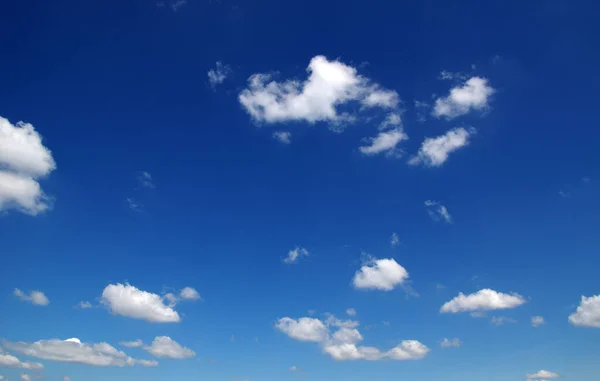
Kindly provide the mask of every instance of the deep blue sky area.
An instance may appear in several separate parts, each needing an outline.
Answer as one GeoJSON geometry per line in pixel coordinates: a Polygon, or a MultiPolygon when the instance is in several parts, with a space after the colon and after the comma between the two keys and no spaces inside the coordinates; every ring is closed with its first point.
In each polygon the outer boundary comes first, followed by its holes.
{"type": "Polygon", "coordinates": [[[598,113],[600,78],[600,5],[592,1],[339,1],[211,0],[47,1],[0,1],[0,380],[127,381],[193,380],[234,381],[328,380],[497,381],[599,381],[600,303],[600,120],[598,113]]]}

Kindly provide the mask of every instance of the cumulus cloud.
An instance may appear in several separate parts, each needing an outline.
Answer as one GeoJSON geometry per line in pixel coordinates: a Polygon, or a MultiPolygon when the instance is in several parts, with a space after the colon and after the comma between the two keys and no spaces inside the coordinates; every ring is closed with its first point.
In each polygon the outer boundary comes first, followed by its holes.
{"type": "Polygon", "coordinates": [[[275,327],[295,340],[316,342],[320,344],[324,353],[338,361],[355,360],[365,360],[374,361],[386,359],[399,360],[415,360],[422,359],[429,352],[429,348],[415,340],[404,340],[397,346],[385,352],[378,349],[379,348],[358,345],[364,338],[356,328],[358,322],[352,325],[346,324],[336,324],[342,322],[330,315],[328,321],[335,324],[324,324],[320,320],[305,317],[297,320],[289,318],[280,319],[275,327]],[[338,328],[333,332],[329,332],[329,326],[338,328]]]}
{"type": "Polygon", "coordinates": [[[31,291],[28,295],[16,287],[14,290],[14,295],[18,297],[20,300],[32,303],[34,305],[42,306],[46,306],[50,303],[48,299],[44,293],[40,291],[31,291]]]}
{"type": "Polygon", "coordinates": [[[360,152],[370,156],[379,154],[385,152],[389,155],[397,157],[401,156],[401,151],[397,150],[397,146],[400,142],[408,139],[408,137],[401,128],[396,128],[394,129],[380,132],[374,137],[368,139],[368,145],[366,145],[359,147],[360,152]]]}
{"type": "Polygon", "coordinates": [[[349,114],[339,111],[338,107],[354,102],[365,108],[377,107],[387,109],[394,109],[400,100],[396,92],[382,88],[381,86],[358,74],[356,69],[336,60],[331,61],[323,56],[314,56],[307,67],[308,78],[304,81],[290,80],[279,82],[272,80],[272,76],[267,74],[253,74],[248,81],[248,87],[239,94],[239,101],[253,119],[260,122],[271,123],[293,121],[341,123],[353,118],[349,114]]]}
{"type": "Polygon", "coordinates": [[[451,89],[448,96],[436,99],[432,114],[437,117],[444,117],[451,119],[464,115],[473,110],[485,110],[488,106],[488,102],[489,98],[495,91],[488,83],[487,79],[479,77],[472,77],[461,85],[451,89]]]}
{"type": "Polygon", "coordinates": [[[357,271],[353,279],[353,284],[356,289],[375,289],[385,291],[391,291],[397,286],[401,285],[408,279],[409,275],[405,268],[400,265],[393,259],[374,259],[363,265],[359,271],[357,271]]]}
{"type": "Polygon", "coordinates": [[[534,328],[536,328],[540,326],[545,324],[545,319],[541,316],[533,316],[531,319],[531,323],[534,328]]]}
{"type": "Polygon", "coordinates": [[[445,313],[455,313],[473,311],[498,310],[515,308],[525,303],[525,299],[520,295],[515,293],[509,294],[502,293],[491,289],[483,289],[472,294],[466,295],[460,292],[458,296],[447,302],[441,307],[440,312],[445,313]]]}
{"type": "Polygon", "coordinates": [[[470,132],[461,127],[450,130],[443,135],[433,138],[426,138],[423,142],[417,154],[411,158],[408,162],[411,165],[423,165],[429,167],[439,167],[448,159],[449,154],[469,144],[470,132]]]}
{"type": "Polygon", "coordinates": [[[134,341],[127,341],[119,342],[120,345],[131,348],[140,347],[144,346],[142,340],[138,339],[134,341]]]}
{"type": "Polygon", "coordinates": [[[309,255],[309,253],[307,249],[301,247],[297,247],[289,251],[287,256],[283,261],[284,263],[291,264],[295,263],[301,258],[309,255]]]}
{"type": "Polygon", "coordinates": [[[453,338],[451,339],[445,338],[440,342],[440,346],[443,348],[452,348],[450,347],[456,348],[460,347],[462,344],[462,343],[459,338],[453,338]]]}
{"type": "Polygon", "coordinates": [[[540,371],[533,373],[527,374],[526,377],[529,380],[541,380],[555,378],[559,378],[560,376],[556,373],[545,370],[540,370],[540,371]]]}
{"type": "Polygon", "coordinates": [[[29,369],[34,370],[39,369],[43,369],[44,367],[41,363],[30,362],[26,361],[24,362],[20,360],[16,357],[12,355],[6,354],[0,354],[0,367],[14,368],[29,369]]]}
{"type": "Polygon", "coordinates": [[[600,328],[600,295],[597,295],[589,297],[582,296],[580,304],[577,308],[575,312],[568,317],[569,321],[572,325],[576,326],[600,328]]]}
{"type": "Polygon", "coordinates": [[[144,291],[128,284],[121,284],[119,283],[106,286],[102,294],[101,300],[102,304],[108,308],[112,314],[133,318],[140,319],[155,323],[161,323],[180,322],[180,316],[171,306],[165,305],[165,299],[159,295],[144,291]]]}
{"type": "Polygon", "coordinates": [[[47,360],[62,362],[83,364],[97,366],[115,366],[119,367],[139,365],[146,366],[141,360],[134,359],[105,342],[93,344],[82,343],[77,337],[65,340],[54,339],[48,340],[42,340],[31,343],[25,342],[4,342],[4,346],[8,349],[29,356],[47,360]]]}
{"type": "Polygon", "coordinates": [[[14,208],[27,214],[36,215],[45,211],[50,208],[50,200],[42,190],[38,180],[47,176],[57,168],[50,150],[42,144],[42,138],[31,123],[18,122],[14,125],[0,115],[0,211],[14,208]]]}
{"type": "Polygon", "coordinates": [[[322,342],[328,337],[328,328],[319,319],[304,317],[297,320],[287,317],[285,317],[278,320],[275,326],[277,329],[294,339],[301,341],[322,342]]]}
{"type": "Polygon", "coordinates": [[[291,144],[291,133],[286,131],[278,131],[273,133],[273,138],[283,144],[291,144]]]}
{"type": "Polygon", "coordinates": [[[435,221],[443,221],[447,223],[452,223],[452,217],[445,206],[436,201],[430,200],[426,200],[424,204],[425,204],[428,213],[431,218],[435,221]]]}
{"type": "Polygon", "coordinates": [[[165,336],[160,336],[155,338],[151,345],[143,348],[156,357],[160,358],[179,359],[183,359],[193,357],[197,354],[194,351],[188,348],[182,346],[178,343],[169,337],[165,336]]]}
{"type": "Polygon", "coordinates": [[[201,298],[200,293],[199,295],[198,291],[191,287],[184,287],[180,292],[180,298],[184,300],[200,300],[201,298]]]}
{"type": "Polygon", "coordinates": [[[209,70],[207,74],[208,76],[210,86],[215,90],[216,86],[224,82],[231,72],[231,68],[227,65],[224,65],[222,62],[218,61],[216,63],[216,68],[209,70]]]}

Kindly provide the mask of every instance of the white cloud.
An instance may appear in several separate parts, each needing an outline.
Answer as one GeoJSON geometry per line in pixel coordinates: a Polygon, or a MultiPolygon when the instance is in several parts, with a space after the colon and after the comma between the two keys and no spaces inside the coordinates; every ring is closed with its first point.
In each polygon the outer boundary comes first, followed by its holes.
{"type": "Polygon", "coordinates": [[[457,348],[461,346],[463,344],[462,343],[459,338],[453,338],[451,339],[445,338],[441,341],[440,346],[443,348],[451,348],[449,347],[457,348]]]}
{"type": "Polygon", "coordinates": [[[56,339],[46,340],[41,340],[33,343],[21,342],[5,342],[4,345],[7,349],[40,359],[71,363],[76,363],[97,366],[132,366],[138,364],[144,366],[144,364],[140,363],[123,352],[118,350],[107,343],[103,342],[95,344],[82,343],[78,338],[72,338],[67,340],[60,340],[56,339]]]}
{"type": "Polygon", "coordinates": [[[495,91],[488,83],[487,79],[479,77],[472,77],[460,86],[455,87],[450,90],[450,94],[446,97],[436,99],[432,114],[437,117],[444,117],[451,119],[466,114],[472,110],[483,110],[488,108],[488,102],[489,98],[495,91]]]}
{"type": "Polygon", "coordinates": [[[436,201],[430,200],[426,200],[424,204],[425,204],[428,213],[431,218],[436,222],[441,220],[448,223],[452,223],[452,217],[445,206],[436,201]]]}
{"type": "Polygon", "coordinates": [[[337,107],[352,102],[358,102],[364,107],[396,108],[398,101],[398,95],[393,91],[387,90],[358,74],[356,69],[339,61],[330,61],[323,56],[314,56],[307,67],[308,77],[305,81],[291,80],[280,82],[273,81],[269,74],[253,74],[248,81],[248,87],[239,94],[239,101],[253,119],[260,122],[273,123],[291,121],[304,121],[310,123],[321,121],[333,123],[341,123],[354,117],[346,113],[340,113],[337,107]]]}
{"type": "Polygon", "coordinates": [[[309,255],[309,252],[305,248],[297,247],[296,248],[289,251],[287,256],[283,261],[284,263],[291,264],[295,263],[301,258],[309,255]]]}
{"type": "Polygon", "coordinates": [[[292,338],[301,341],[321,342],[327,339],[328,333],[328,328],[319,319],[304,317],[297,320],[287,317],[285,317],[278,320],[275,327],[292,338]]]}
{"type": "Polygon", "coordinates": [[[456,297],[446,303],[441,307],[440,312],[445,313],[456,313],[468,311],[479,311],[492,310],[509,309],[517,307],[525,303],[525,299],[520,295],[515,293],[511,294],[507,294],[495,291],[491,289],[482,289],[475,293],[467,295],[461,293],[456,297]]]}
{"type": "Polygon", "coordinates": [[[393,113],[389,113],[379,127],[380,130],[384,130],[390,127],[402,126],[402,121],[401,114],[398,112],[391,112],[393,113]]]}
{"type": "Polygon", "coordinates": [[[184,300],[200,300],[201,298],[200,294],[194,288],[190,287],[184,287],[180,292],[180,298],[184,300]]]}
{"type": "Polygon", "coordinates": [[[231,72],[231,68],[227,65],[223,65],[221,62],[217,61],[216,64],[216,68],[209,70],[207,74],[208,75],[209,83],[214,90],[216,86],[224,82],[227,77],[231,72]]]}
{"type": "Polygon", "coordinates": [[[600,328],[600,295],[594,295],[596,296],[588,297],[582,296],[580,304],[577,308],[575,312],[569,316],[569,321],[572,325],[576,326],[591,327],[600,328]]]}
{"type": "Polygon", "coordinates": [[[137,178],[138,183],[140,187],[147,188],[155,188],[152,177],[150,173],[146,171],[141,171],[143,172],[138,173],[137,178]]]}
{"type": "Polygon", "coordinates": [[[346,311],[346,313],[350,316],[356,316],[357,313],[355,309],[353,308],[348,308],[346,311]]]}
{"type": "Polygon", "coordinates": [[[366,155],[375,155],[387,151],[389,155],[400,156],[401,152],[395,148],[400,142],[408,139],[408,137],[401,128],[395,128],[395,129],[379,132],[377,136],[369,139],[370,143],[367,145],[359,147],[359,150],[366,155]]]}
{"type": "Polygon", "coordinates": [[[360,289],[375,289],[385,291],[391,291],[397,286],[402,284],[408,279],[409,275],[405,268],[400,265],[393,259],[374,259],[362,266],[360,270],[356,272],[353,281],[354,287],[360,289]]]}
{"type": "Polygon", "coordinates": [[[545,370],[541,370],[535,373],[531,373],[526,375],[526,378],[530,380],[538,380],[542,379],[559,378],[560,376],[556,373],[545,370]]]}
{"type": "Polygon", "coordinates": [[[16,368],[27,369],[43,369],[44,367],[42,364],[33,362],[24,362],[20,361],[17,357],[7,354],[0,354],[0,367],[16,368]]]}
{"type": "Polygon", "coordinates": [[[145,350],[156,357],[162,358],[177,359],[183,359],[193,357],[197,354],[194,351],[188,348],[182,346],[170,338],[171,337],[164,336],[155,337],[152,345],[144,347],[145,350]]]}
{"type": "Polygon", "coordinates": [[[74,308],[84,309],[88,309],[93,308],[93,305],[88,301],[82,301],[78,303],[74,308]]]}
{"type": "Polygon", "coordinates": [[[291,142],[291,133],[286,131],[278,131],[273,133],[273,138],[277,140],[281,143],[286,144],[290,144],[291,142]]]}
{"type": "Polygon", "coordinates": [[[411,165],[422,165],[430,167],[437,167],[442,165],[448,158],[449,154],[469,144],[470,132],[464,128],[460,127],[448,131],[443,135],[433,138],[426,138],[423,142],[417,154],[411,158],[408,162],[411,165]]]}
{"type": "Polygon", "coordinates": [[[452,80],[457,79],[464,80],[468,77],[464,74],[459,72],[452,72],[444,70],[442,70],[439,75],[438,79],[445,80],[452,80]]]}
{"type": "Polygon", "coordinates": [[[391,350],[387,352],[386,356],[392,359],[397,360],[418,360],[424,358],[430,350],[428,347],[418,341],[414,340],[403,340],[401,344],[391,350]]]}
{"type": "Polygon", "coordinates": [[[107,285],[102,294],[101,301],[113,314],[132,318],[141,319],[151,322],[161,323],[180,322],[180,316],[171,306],[165,305],[163,297],[149,292],[143,291],[131,285],[118,283],[107,285]]]}
{"type": "Polygon", "coordinates": [[[507,323],[514,324],[518,322],[514,319],[509,317],[501,316],[493,316],[491,320],[491,323],[497,326],[499,326],[503,325],[507,323]]]}
{"type": "Polygon", "coordinates": [[[34,305],[42,306],[46,306],[50,303],[48,299],[44,293],[40,291],[31,291],[28,295],[16,287],[14,290],[14,295],[18,297],[20,300],[32,303],[34,305]]]}
{"type": "Polygon", "coordinates": [[[131,348],[142,347],[143,345],[143,344],[142,340],[138,339],[134,341],[127,341],[119,342],[120,345],[131,348]]]}
{"type": "Polygon", "coordinates": [[[0,211],[14,208],[30,215],[36,215],[50,208],[50,200],[43,192],[37,180],[49,175],[56,167],[51,151],[42,144],[42,137],[30,123],[19,122],[14,125],[0,115],[0,211]]]}
{"type": "Polygon", "coordinates": [[[22,381],[31,381],[31,378],[28,374],[22,373],[21,372],[19,380],[22,381]]]}
{"type": "Polygon", "coordinates": [[[400,242],[397,233],[393,232],[391,236],[390,241],[391,246],[393,247],[397,246],[400,242]]]}
{"type": "Polygon", "coordinates": [[[533,316],[531,319],[531,323],[534,328],[536,328],[540,326],[545,324],[545,319],[541,316],[533,316]]]}

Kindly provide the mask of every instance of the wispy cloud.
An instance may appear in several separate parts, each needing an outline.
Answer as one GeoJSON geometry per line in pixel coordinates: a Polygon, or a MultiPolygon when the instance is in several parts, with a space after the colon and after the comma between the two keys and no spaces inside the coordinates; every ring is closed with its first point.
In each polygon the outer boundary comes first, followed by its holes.
{"type": "Polygon", "coordinates": [[[426,200],[424,204],[429,215],[434,221],[443,221],[450,224],[453,223],[452,217],[445,206],[436,201],[430,200],[426,200]]]}
{"type": "Polygon", "coordinates": [[[291,133],[286,131],[278,131],[273,133],[273,138],[283,144],[290,144],[291,142],[291,133]]]}
{"type": "Polygon", "coordinates": [[[296,263],[300,258],[310,255],[307,249],[301,247],[297,247],[289,251],[287,256],[283,261],[284,263],[288,264],[292,264],[296,263]]]}
{"type": "Polygon", "coordinates": [[[210,86],[215,90],[217,85],[222,84],[231,73],[232,71],[230,66],[226,65],[219,61],[216,61],[216,68],[209,70],[207,74],[209,81],[210,86]]]}

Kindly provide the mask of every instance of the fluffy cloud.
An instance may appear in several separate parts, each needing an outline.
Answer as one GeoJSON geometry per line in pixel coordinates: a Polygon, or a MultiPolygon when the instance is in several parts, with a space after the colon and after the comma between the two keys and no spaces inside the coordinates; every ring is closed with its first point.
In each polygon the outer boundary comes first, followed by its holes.
{"type": "MultiPolygon", "coordinates": [[[[386,359],[399,360],[413,360],[422,359],[429,352],[429,348],[415,340],[404,340],[397,346],[385,352],[374,347],[362,346],[358,345],[364,338],[356,328],[358,322],[353,326],[344,324],[340,325],[332,324],[325,325],[321,320],[303,317],[297,320],[289,318],[280,319],[276,327],[289,336],[300,341],[310,341],[319,343],[323,351],[337,361],[356,360],[366,360],[373,361],[386,359]],[[328,326],[339,327],[335,332],[330,333],[328,326]]],[[[329,321],[340,322],[331,315],[329,321]]]]}
{"type": "Polygon", "coordinates": [[[440,346],[443,348],[449,348],[453,347],[456,348],[460,347],[462,343],[461,342],[458,338],[448,339],[449,338],[445,338],[440,342],[440,346]]]}
{"type": "Polygon", "coordinates": [[[119,342],[120,345],[131,348],[140,347],[144,346],[142,340],[138,339],[134,341],[129,341],[119,342]]]}
{"type": "Polygon", "coordinates": [[[184,300],[197,300],[201,299],[200,294],[194,288],[190,287],[184,287],[180,292],[180,298],[184,300]]]}
{"type": "Polygon", "coordinates": [[[177,359],[183,359],[193,357],[197,354],[194,351],[188,348],[182,346],[178,343],[169,337],[165,336],[160,336],[155,338],[151,345],[143,348],[156,357],[162,358],[177,359]]]}
{"type": "Polygon", "coordinates": [[[147,366],[144,360],[136,360],[106,343],[89,344],[83,343],[78,338],[72,338],[65,340],[52,339],[50,340],[41,340],[33,343],[21,342],[5,342],[4,345],[7,349],[40,359],[71,363],[76,363],[97,366],[116,366],[120,367],[137,365],[147,366]]]}
{"type": "Polygon", "coordinates": [[[286,131],[279,131],[273,133],[272,137],[280,142],[280,143],[285,144],[291,144],[291,133],[286,131]]]}
{"type": "Polygon", "coordinates": [[[400,127],[395,129],[379,132],[377,136],[369,139],[369,144],[364,146],[359,147],[360,152],[366,155],[374,155],[385,152],[389,155],[400,156],[401,152],[396,147],[401,141],[409,139],[400,127]]]}
{"type": "Polygon", "coordinates": [[[321,121],[333,123],[340,123],[353,118],[346,113],[339,113],[338,107],[352,102],[357,102],[365,108],[377,107],[389,109],[397,106],[399,100],[397,93],[382,88],[377,84],[358,74],[356,69],[339,61],[330,61],[323,56],[314,56],[307,67],[308,77],[305,81],[291,80],[281,82],[273,81],[269,74],[253,74],[248,81],[248,87],[239,94],[239,101],[253,119],[260,122],[273,123],[291,121],[304,121],[310,123],[321,121]]]}
{"type": "Polygon", "coordinates": [[[16,368],[27,369],[44,369],[43,365],[39,363],[29,362],[24,362],[20,361],[17,357],[7,354],[0,354],[0,367],[16,368]]]}
{"type": "Polygon", "coordinates": [[[141,319],[151,322],[159,323],[180,322],[180,316],[171,306],[165,305],[164,298],[159,295],[144,291],[128,284],[119,284],[109,284],[103,291],[101,301],[113,314],[132,318],[141,319]]]}
{"type": "Polygon", "coordinates": [[[428,213],[431,218],[435,221],[443,221],[447,223],[452,223],[452,217],[445,206],[436,201],[430,200],[426,200],[424,203],[426,207],[428,213]]]}
{"type": "Polygon", "coordinates": [[[42,306],[46,306],[50,303],[48,299],[44,293],[40,291],[32,291],[28,294],[24,293],[24,292],[17,288],[14,291],[14,295],[18,297],[20,300],[32,303],[34,305],[42,306]]]}
{"type": "Polygon", "coordinates": [[[492,310],[509,309],[517,307],[525,303],[525,299],[517,293],[509,294],[502,293],[489,289],[482,289],[475,293],[468,295],[461,293],[456,297],[446,303],[441,307],[440,312],[445,313],[456,313],[468,311],[477,311],[492,310]]]}
{"type": "Polygon", "coordinates": [[[409,275],[405,268],[400,265],[393,259],[375,259],[362,266],[360,270],[356,272],[353,281],[354,287],[358,289],[375,289],[385,291],[391,291],[397,286],[402,284],[408,279],[409,275]]]}
{"type": "Polygon", "coordinates": [[[430,167],[437,167],[442,165],[448,158],[449,154],[469,144],[470,132],[461,127],[450,130],[443,135],[433,138],[426,138],[423,142],[417,154],[411,158],[408,162],[411,165],[422,165],[430,167]]]}
{"type": "Polygon", "coordinates": [[[531,319],[531,323],[534,328],[536,328],[540,326],[545,324],[545,319],[541,316],[533,316],[531,319]]]}
{"type": "Polygon", "coordinates": [[[289,251],[287,256],[283,261],[284,263],[291,264],[296,263],[301,257],[308,256],[309,254],[308,250],[304,249],[306,248],[297,247],[296,248],[289,251]]]}
{"type": "Polygon", "coordinates": [[[569,321],[572,325],[576,326],[591,327],[600,328],[600,295],[594,295],[596,296],[588,297],[582,296],[580,304],[577,308],[575,312],[569,316],[569,321]]]}
{"type": "Polygon", "coordinates": [[[436,99],[432,114],[437,117],[445,117],[451,119],[466,114],[472,110],[483,110],[487,108],[489,98],[495,91],[488,83],[487,79],[479,77],[472,77],[460,86],[452,88],[449,95],[445,97],[436,99]]]}
{"type": "Polygon", "coordinates": [[[216,68],[209,70],[207,74],[208,75],[209,83],[214,90],[216,86],[224,82],[227,77],[231,72],[231,68],[227,65],[223,65],[221,62],[217,61],[216,64],[216,68]]]}
{"type": "Polygon", "coordinates": [[[11,124],[8,120],[0,116],[0,211],[15,208],[27,214],[34,215],[46,211],[50,206],[50,200],[43,192],[37,179],[47,176],[57,168],[50,150],[42,144],[42,137],[30,123],[19,122],[15,125],[11,124]]]}
{"type": "Polygon", "coordinates": [[[541,370],[535,373],[527,374],[526,377],[527,379],[532,380],[548,379],[553,378],[559,378],[560,376],[556,373],[545,370],[541,370]]]}
{"type": "Polygon", "coordinates": [[[294,339],[301,341],[322,342],[328,337],[328,328],[319,319],[304,317],[297,320],[287,317],[285,317],[278,320],[275,326],[277,329],[294,339]]]}

